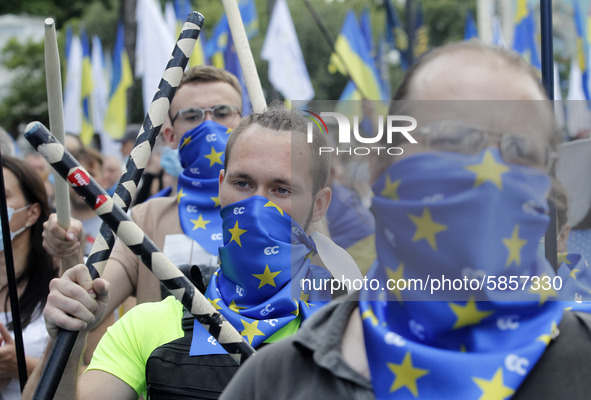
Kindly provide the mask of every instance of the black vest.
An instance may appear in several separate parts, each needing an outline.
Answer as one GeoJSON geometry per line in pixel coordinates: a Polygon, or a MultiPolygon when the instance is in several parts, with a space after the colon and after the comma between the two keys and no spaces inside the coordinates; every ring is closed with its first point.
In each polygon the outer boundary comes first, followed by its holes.
{"type": "Polygon", "coordinates": [[[183,329],[185,333],[183,337],[162,345],[154,350],[149,357],[146,366],[147,395],[149,400],[213,399],[217,399],[238,369],[237,363],[227,354],[215,355],[189,356],[189,351],[191,346],[194,317],[186,312],[183,321],[183,329]]]}

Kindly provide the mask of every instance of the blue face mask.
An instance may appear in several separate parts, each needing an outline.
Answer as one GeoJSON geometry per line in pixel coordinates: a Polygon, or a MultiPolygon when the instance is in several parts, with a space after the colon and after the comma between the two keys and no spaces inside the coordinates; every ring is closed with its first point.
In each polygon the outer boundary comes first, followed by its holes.
{"type": "MultiPolygon", "coordinates": [[[[15,210],[11,207],[7,207],[8,222],[10,223],[11,220],[13,215],[18,212],[28,209],[30,207],[30,203],[29,205],[24,206],[16,210],[15,210]]],[[[21,233],[26,229],[29,227],[25,225],[21,228],[15,232],[10,232],[11,241],[13,240],[15,236],[21,233]]],[[[4,249],[3,232],[1,228],[0,231],[0,252],[5,250],[4,249]]]]}
{"type": "Polygon", "coordinates": [[[183,168],[180,161],[178,149],[171,149],[167,147],[164,147],[161,152],[161,160],[160,162],[163,169],[170,175],[174,177],[178,177],[183,171],[183,168]]]}

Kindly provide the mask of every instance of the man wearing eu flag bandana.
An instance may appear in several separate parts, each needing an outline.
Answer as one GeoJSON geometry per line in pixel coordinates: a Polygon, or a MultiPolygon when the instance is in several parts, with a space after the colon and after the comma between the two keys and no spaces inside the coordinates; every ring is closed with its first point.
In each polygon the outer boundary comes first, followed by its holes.
{"type": "MultiPolygon", "coordinates": [[[[291,335],[298,330],[301,322],[331,299],[330,294],[319,291],[304,291],[295,283],[302,279],[331,279],[329,271],[310,263],[317,247],[306,232],[311,225],[322,218],[330,202],[331,192],[326,185],[331,159],[318,156],[318,149],[326,144],[326,137],[315,129],[313,144],[307,144],[307,119],[282,108],[271,108],[261,114],[253,114],[243,119],[241,123],[230,135],[225,152],[225,167],[219,174],[219,196],[223,242],[219,249],[221,267],[214,274],[205,293],[210,302],[243,336],[255,349],[291,335]]],[[[79,398],[133,399],[146,394],[152,399],[169,399],[180,391],[189,398],[216,398],[236,371],[238,366],[200,324],[183,315],[182,305],[171,296],[161,302],[138,305],[126,314],[108,330],[101,340],[85,373],[81,376],[77,391],[79,398]]],[[[63,277],[53,283],[53,291],[44,313],[48,329],[54,337],[57,327],[80,330],[83,338],[101,317],[108,303],[108,283],[100,278],[92,282],[86,268],[80,265],[66,272],[63,277]]],[[[55,398],[75,398],[77,378],[77,364],[71,361],[62,378],[55,398]]],[[[70,359],[78,360],[83,343],[81,339],[70,359]]],[[[198,223],[199,229],[213,222],[204,217],[198,223]]],[[[35,386],[37,374],[29,380],[30,386],[35,386]]],[[[191,168],[203,168],[203,165],[193,164],[191,168]]],[[[201,158],[210,161],[207,154],[201,158]]]]}
{"type": "Polygon", "coordinates": [[[382,157],[372,161],[373,200],[372,209],[376,217],[376,245],[378,260],[367,275],[381,284],[376,290],[364,288],[346,301],[332,303],[313,316],[297,334],[258,354],[241,369],[223,393],[221,399],[373,399],[537,399],[590,398],[591,384],[587,374],[591,360],[590,315],[563,309],[567,303],[553,300],[566,298],[560,292],[561,281],[546,261],[535,253],[549,221],[547,199],[550,186],[549,170],[556,144],[551,109],[535,71],[516,54],[474,42],[464,42],[435,49],[410,68],[397,93],[389,115],[407,114],[417,118],[416,144],[403,143],[404,153],[401,157],[382,157]],[[459,286],[438,291],[433,286],[409,290],[407,285],[426,282],[435,277],[441,287],[444,275],[451,282],[487,283],[483,288],[459,286]],[[540,286],[533,283],[554,280],[555,285],[540,286]]]}
{"type": "MultiPolygon", "coordinates": [[[[165,141],[174,154],[175,161],[180,164],[176,196],[156,198],[132,208],[132,218],[167,256],[179,267],[197,265],[202,269],[203,275],[209,278],[218,266],[218,248],[222,243],[221,237],[222,229],[219,215],[218,180],[219,172],[223,167],[225,146],[231,130],[240,123],[240,110],[242,105],[241,88],[235,76],[226,71],[209,66],[198,66],[186,71],[171,103],[168,120],[163,124],[162,133],[165,141]]],[[[111,283],[110,300],[106,315],[108,315],[129,296],[136,295],[138,303],[158,301],[167,296],[161,293],[161,284],[134,254],[121,242],[117,240],[102,276],[111,283]]],[[[67,234],[75,238],[81,231],[75,220],[68,231],[62,230],[53,214],[45,231],[46,247],[51,254],[61,257],[76,249],[77,242],[68,240],[67,234]]],[[[87,354],[89,359],[96,344],[111,321],[107,321],[91,334],[87,354]]]]}

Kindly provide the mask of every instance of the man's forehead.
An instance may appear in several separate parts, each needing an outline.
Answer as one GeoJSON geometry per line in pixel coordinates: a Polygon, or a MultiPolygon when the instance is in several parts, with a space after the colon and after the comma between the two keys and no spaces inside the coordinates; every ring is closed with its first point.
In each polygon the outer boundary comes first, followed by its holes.
{"type": "Polygon", "coordinates": [[[240,107],[241,103],[241,98],[238,92],[228,83],[220,81],[214,81],[210,82],[188,82],[179,88],[172,100],[171,107],[182,108],[190,106],[209,107],[221,104],[228,104],[240,107]]]}

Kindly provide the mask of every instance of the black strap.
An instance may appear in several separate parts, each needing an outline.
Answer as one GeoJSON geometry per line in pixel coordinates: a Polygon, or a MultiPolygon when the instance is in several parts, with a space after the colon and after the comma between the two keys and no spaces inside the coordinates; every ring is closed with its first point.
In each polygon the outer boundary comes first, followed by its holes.
{"type": "Polygon", "coordinates": [[[545,399],[591,399],[591,376],[589,370],[591,363],[591,314],[577,312],[565,311],[559,327],[560,334],[549,346],[513,397],[514,400],[545,399]]]}

